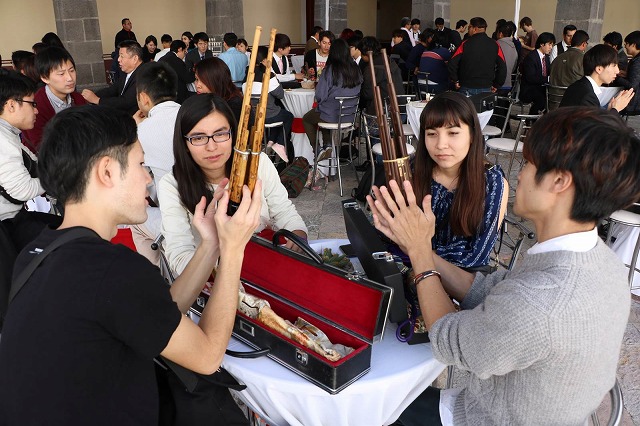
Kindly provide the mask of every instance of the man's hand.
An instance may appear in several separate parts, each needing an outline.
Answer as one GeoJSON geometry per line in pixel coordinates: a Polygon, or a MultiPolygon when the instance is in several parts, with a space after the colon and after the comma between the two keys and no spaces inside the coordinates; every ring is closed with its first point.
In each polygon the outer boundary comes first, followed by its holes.
{"type": "MultiPolygon", "coordinates": [[[[299,253],[302,253],[302,249],[296,244],[292,241],[286,238],[286,242],[283,246],[299,253]]],[[[307,238],[307,234],[304,231],[300,230],[294,230],[292,232],[304,240],[308,239],[307,238]]]]}
{"type": "Polygon", "coordinates": [[[84,89],[81,93],[81,94],[85,100],[90,103],[95,104],[99,104],[100,98],[92,91],[88,89],[84,89]]]}
{"type": "Polygon", "coordinates": [[[143,121],[146,119],[146,115],[140,110],[139,110],[132,116],[136,123],[136,125],[138,125],[143,121]]]}
{"type": "Polygon", "coordinates": [[[258,179],[252,194],[246,184],[243,188],[243,193],[242,200],[237,210],[232,217],[227,215],[227,209],[229,201],[229,190],[224,190],[218,204],[215,214],[215,224],[218,235],[221,258],[226,255],[245,251],[243,250],[259,223],[261,204],[262,181],[258,179]]]}
{"type": "Polygon", "coordinates": [[[496,93],[498,89],[497,88],[492,86],[491,88],[491,92],[494,93],[496,93]]]}
{"type": "Polygon", "coordinates": [[[412,186],[409,181],[403,181],[403,187],[407,195],[405,199],[397,183],[393,179],[389,184],[389,190],[385,187],[374,189],[375,201],[368,195],[367,200],[373,213],[375,227],[399,246],[401,250],[411,257],[412,252],[424,250],[431,247],[431,240],[435,232],[435,218],[431,209],[431,195],[426,196],[422,201],[423,211],[418,207],[412,186]],[[391,197],[390,188],[394,198],[391,197]]]}
{"type": "Polygon", "coordinates": [[[623,110],[629,103],[634,96],[634,92],[633,88],[626,90],[622,91],[615,97],[609,102],[608,108],[609,110],[614,109],[619,112],[623,110]]]}

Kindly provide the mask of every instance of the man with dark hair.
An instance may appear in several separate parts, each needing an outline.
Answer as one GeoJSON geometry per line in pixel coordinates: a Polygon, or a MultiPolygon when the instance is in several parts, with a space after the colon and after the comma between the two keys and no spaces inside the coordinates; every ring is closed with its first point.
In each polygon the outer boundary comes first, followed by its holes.
{"type": "Polygon", "coordinates": [[[420,32],[421,21],[417,18],[413,18],[411,21],[411,29],[413,36],[414,41],[414,45],[418,42],[421,31],[420,32]]]}
{"type": "Polygon", "coordinates": [[[142,223],[146,218],[146,194],[151,178],[144,164],[144,153],[137,139],[135,121],[123,112],[97,106],[83,106],[66,110],[54,117],[47,129],[40,153],[39,171],[44,187],[64,204],[64,220],[58,229],[46,229],[17,257],[16,270],[21,271],[50,244],[70,232],[84,231],[85,235],[68,242],[53,252],[32,274],[9,306],[3,328],[0,349],[0,424],[53,424],[60,425],[83,424],[121,425],[128,424],[158,424],[159,405],[153,358],[159,355],[197,373],[210,375],[219,368],[231,333],[238,303],[239,277],[245,246],[259,221],[261,182],[257,183],[253,195],[245,187],[240,209],[231,217],[227,216],[228,194],[226,190],[216,191],[209,206],[203,198],[195,210],[194,222],[202,241],[185,270],[170,287],[147,260],[122,245],[113,245],[108,241],[116,234],[118,224],[142,223]],[[185,316],[217,261],[218,246],[220,255],[214,288],[198,326],[185,316]],[[33,410],[33,399],[39,401],[39,410],[33,410]]]}
{"type": "Polygon", "coordinates": [[[43,49],[35,58],[35,65],[38,73],[45,86],[36,91],[34,98],[38,105],[38,113],[33,129],[25,130],[22,133],[36,151],[40,144],[44,127],[55,114],[72,106],[86,105],[86,100],[76,90],[76,75],[75,62],[67,50],[54,46],[43,49]]]}
{"type": "Polygon", "coordinates": [[[484,92],[494,92],[504,84],[507,76],[507,69],[504,55],[498,43],[486,34],[487,23],[482,17],[475,17],[470,20],[469,29],[469,38],[458,47],[448,64],[449,74],[457,89],[464,93],[472,95],[484,92]]]}
{"type": "Polygon", "coordinates": [[[622,35],[618,32],[613,32],[606,34],[603,38],[603,42],[608,45],[614,48],[618,53],[618,66],[620,70],[626,72],[628,64],[628,60],[627,55],[623,46],[623,42],[622,35]]]}
{"type": "Polygon", "coordinates": [[[407,80],[409,70],[406,64],[409,55],[413,47],[409,41],[404,38],[405,32],[400,29],[393,30],[392,36],[393,46],[390,52],[390,57],[396,61],[402,73],[403,80],[407,80]]]}
{"type": "Polygon", "coordinates": [[[572,42],[572,38],[575,33],[577,29],[575,25],[570,24],[563,27],[563,39],[555,45],[551,52],[550,57],[552,63],[558,55],[568,50],[572,42]]]}
{"type": "Polygon", "coordinates": [[[120,43],[129,40],[137,41],[136,35],[132,30],[132,24],[129,18],[124,18],[121,20],[122,28],[115,36],[114,43],[115,51],[117,52],[119,48],[120,43]]]}
{"type": "Polygon", "coordinates": [[[497,41],[503,53],[507,70],[507,76],[502,89],[511,89],[511,75],[517,72],[516,68],[518,61],[518,52],[515,46],[511,25],[505,22],[505,24],[501,25],[497,30],[497,41]]]}
{"type": "Polygon", "coordinates": [[[513,211],[533,223],[538,241],[518,262],[513,271],[500,270],[486,276],[472,274],[450,264],[434,254],[430,243],[435,227],[430,195],[416,201],[410,182],[403,183],[408,203],[394,180],[389,188],[374,188],[375,202],[368,196],[376,227],[408,254],[416,274],[413,284],[429,334],[435,359],[471,373],[464,388],[441,390],[429,388],[406,409],[396,424],[408,426],[434,424],[584,424],[615,383],[620,349],[629,315],[630,301],[626,267],[598,236],[597,225],[602,219],[640,199],[640,141],[617,115],[595,108],[576,107],[557,109],[541,117],[530,132],[524,145],[525,165],[519,174],[513,211]],[[450,297],[460,302],[458,313],[450,297]]]}
{"type": "Polygon", "coordinates": [[[319,36],[322,31],[323,33],[323,28],[319,26],[314,26],[312,33],[306,43],[305,48],[305,55],[310,51],[315,50],[319,48],[319,40],[320,42],[319,36]]]}
{"type": "Polygon", "coordinates": [[[245,78],[248,65],[248,57],[243,53],[238,51],[235,47],[238,39],[235,33],[230,32],[223,35],[223,46],[224,52],[219,55],[219,58],[226,63],[230,70],[232,79],[238,87],[242,87],[242,82],[245,78]]]}
{"type": "Polygon", "coordinates": [[[163,49],[157,52],[155,56],[154,57],[154,61],[158,62],[161,58],[165,56],[170,50],[170,47],[173,40],[171,35],[167,34],[163,34],[161,38],[161,42],[163,49]]]}
{"type": "Polygon", "coordinates": [[[458,33],[461,38],[465,36],[467,31],[468,23],[466,20],[462,19],[456,22],[456,26],[455,29],[458,33]]]}
{"type": "Polygon", "coordinates": [[[546,32],[542,32],[538,37],[536,41],[536,50],[524,57],[521,66],[521,87],[520,98],[523,102],[532,103],[529,114],[541,114],[546,108],[546,86],[548,85],[551,66],[549,54],[555,43],[555,37],[552,33],[546,32]]]}
{"type": "Polygon", "coordinates": [[[359,67],[362,73],[364,74],[366,67],[366,63],[363,59],[362,53],[359,49],[358,46],[363,37],[355,35],[346,40],[349,46],[351,56],[359,67]]]}
{"type": "Polygon", "coordinates": [[[34,58],[34,53],[28,51],[18,50],[12,52],[11,59],[14,70],[21,74],[25,74],[24,70],[25,66],[29,59],[34,58]]]}
{"type": "Polygon", "coordinates": [[[194,93],[186,88],[195,81],[195,73],[187,68],[184,59],[187,54],[187,48],[185,43],[181,40],[173,40],[170,45],[170,52],[158,61],[160,63],[166,63],[175,73],[177,77],[177,102],[180,104],[194,93]]]}
{"type": "Polygon", "coordinates": [[[136,41],[129,40],[121,42],[119,48],[118,63],[122,71],[125,75],[121,76],[114,84],[95,93],[88,89],[84,89],[81,94],[88,102],[122,110],[131,116],[137,111],[136,92],[136,71],[142,63],[142,48],[136,41]]]}
{"type": "Polygon", "coordinates": [[[24,205],[28,200],[43,194],[44,190],[36,172],[36,156],[21,142],[20,133],[33,127],[38,113],[37,103],[34,99],[35,85],[30,79],[14,71],[1,70],[0,75],[0,220],[8,231],[18,252],[32,239],[38,234],[47,223],[53,223],[58,217],[42,213],[26,211],[24,205]]]}
{"type": "Polygon", "coordinates": [[[199,63],[202,60],[208,58],[213,57],[212,51],[208,49],[209,38],[207,34],[203,32],[197,32],[193,37],[193,41],[197,48],[187,53],[185,60],[187,67],[190,71],[193,71],[195,64],[199,63]]]}
{"type": "Polygon", "coordinates": [[[445,22],[443,18],[440,17],[435,19],[434,23],[435,23],[437,33],[438,32],[443,32],[446,36],[448,46],[444,46],[452,50],[454,49],[450,47],[453,43],[454,47],[460,46],[461,41],[456,36],[452,34],[454,32],[449,28],[445,26],[445,22]]]}
{"type": "MultiPolygon", "coordinates": [[[[154,183],[150,196],[156,206],[147,206],[148,217],[144,224],[131,226],[133,238],[138,252],[149,259],[155,266],[160,266],[160,255],[158,251],[151,249],[151,244],[160,232],[161,218],[157,197],[155,192],[162,177],[171,170],[174,164],[173,147],[173,141],[175,124],[180,105],[176,101],[176,92],[179,85],[179,78],[173,71],[167,59],[173,56],[177,61],[182,62],[172,51],[159,62],[144,64],[139,70],[137,82],[137,100],[139,109],[134,118],[138,125],[138,138],[145,154],[145,163],[151,170],[154,183]]],[[[176,43],[181,43],[180,47],[184,49],[185,44],[180,40],[173,40],[172,46],[176,43]]],[[[186,71],[186,66],[182,64],[186,71]]]]}
{"type": "Polygon", "coordinates": [[[318,74],[323,70],[327,60],[332,42],[335,40],[335,35],[330,31],[322,31],[319,35],[319,41],[318,48],[307,52],[304,56],[304,63],[307,69],[313,69],[318,74]]]}
{"type": "MultiPolygon", "coordinates": [[[[569,86],[563,96],[560,107],[571,106],[594,106],[599,108],[602,105],[598,97],[601,92],[600,87],[604,84],[609,84],[614,81],[619,71],[617,63],[617,51],[610,46],[603,44],[599,44],[590,49],[584,54],[583,61],[583,65],[585,76],[569,86]]],[[[622,91],[608,103],[607,109],[619,112],[626,108],[626,107],[634,96],[633,88],[622,91]]]]}
{"type": "MultiPolygon", "coordinates": [[[[640,92],[640,31],[633,31],[626,36],[624,40],[625,49],[627,53],[632,59],[629,61],[627,71],[624,76],[619,76],[616,80],[617,83],[628,89],[633,89],[635,94],[636,93],[640,92]]],[[[627,112],[632,113],[638,112],[640,109],[640,95],[636,95],[627,107],[627,112]]]]}
{"type": "Polygon", "coordinates": [[[559,54],[555,61],[551,71],[550,80],[551,85],[567,87],[584,76],[583,63],[584,53],[588,46],[589,36],[584,30],[577,30],[574,34],[571,41],[571,47],[563,53],[559,54]]]}
{"type": "Polygon", "coordinates": [[[302,79],[302,73],[295,73],[295,72],[288,62],[288,56],[291,50],[291,41],[288,35],[280,33],[275,34],[272,68],[272,70],[276,75],[279,82],[292,81],[298,78],[302,79]]]}

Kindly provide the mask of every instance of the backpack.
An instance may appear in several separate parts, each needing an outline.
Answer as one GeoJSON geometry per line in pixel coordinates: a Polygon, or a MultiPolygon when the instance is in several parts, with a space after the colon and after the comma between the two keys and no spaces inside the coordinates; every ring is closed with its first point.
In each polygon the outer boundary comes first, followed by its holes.
{"type": "Polygon", "coordinates": [[[281,182],[287,191],[290,198],[296,198],[302,191],[307,181],[309,174],[309,161],[304,157],[297,157],[279,174],[281,182]]]}
{"type": "MultiPolygon", "coordinates": [[[[352,190],[351,196],[359,201],[364,202],[366,201],[366,196],[371,194],[371,187],[372,171],[370,166],[364,173],[359,182],[358,187],[352,190]]],[[[375,175],[374,179],[373,184],[379,187],[386,184],[386,178],[384,168],[382,164],[375,163],[375,175]]]]}

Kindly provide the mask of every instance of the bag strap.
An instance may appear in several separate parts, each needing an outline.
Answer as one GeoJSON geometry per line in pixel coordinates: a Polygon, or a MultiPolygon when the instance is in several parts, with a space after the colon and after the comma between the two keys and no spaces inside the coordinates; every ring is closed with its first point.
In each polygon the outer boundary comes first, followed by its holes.
{"type": "Polygon", "coordinates": [[[39,254],[35,257],[15,279],[12,284],[8,302],[9,304],[23,287],[26,282],[46,257],[51,253],[64,244],[77,239],[85,237],[92,237],[97,238],[96,233],[88,228],[73,228],[57,238],[52,242],[39,254]]]}
{"type": "MultiPolygon", "coordinates": [[[[37,178],[37,162],[33,161],[27,152],[23,148],[22,153],[22,157],[24,166],[28,171],[31,177],[31,178],[37,178]]],[[[1,196],[11,203],[17,205],[23,205],[25,202],[16,199],[10,196],[4,187],[0,186],[0,196],[1,196]]]]}

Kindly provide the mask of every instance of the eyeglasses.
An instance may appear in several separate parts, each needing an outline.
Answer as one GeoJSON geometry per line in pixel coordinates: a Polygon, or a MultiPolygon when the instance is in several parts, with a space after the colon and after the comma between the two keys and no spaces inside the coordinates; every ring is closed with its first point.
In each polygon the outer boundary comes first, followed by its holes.
{"type": "Polygon", "coordinates": [[[214,133],[213,135],[204,135],[184,136],[185,140],[194,146],[202,146],[207,144],[210,138],[216,143],[222,143],[228,141],[231,137],[232,132],[230,129],[229,131],[223,132],[214,133]]]}
{"type": "Polygon", "coordinates": [[[35,101],[30,101],[22,99],[16,99],[14,100],[18,102],[22,102],[26,103],[31,104],[33,108],[37,108],[37,102],[35,101]]]}

